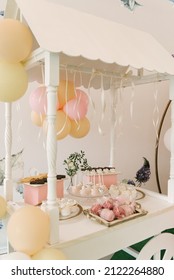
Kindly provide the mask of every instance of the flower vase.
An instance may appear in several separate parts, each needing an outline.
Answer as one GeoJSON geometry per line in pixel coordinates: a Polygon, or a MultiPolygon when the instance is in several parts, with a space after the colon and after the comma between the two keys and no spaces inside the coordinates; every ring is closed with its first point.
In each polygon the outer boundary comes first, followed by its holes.
{"type": "Polygon", "coordinates": [[[71,176],[70,179],[70,186],[73,186],[73,180],[74,176],[71,176]]]}
{"type": "Polygon", "coordinates": [[[69,190],[74,184],[73,185],[73,180],[74,176],[69,176],[70,181],[69,182],[68,187],[67,185],[67,190],[69,190]]]}

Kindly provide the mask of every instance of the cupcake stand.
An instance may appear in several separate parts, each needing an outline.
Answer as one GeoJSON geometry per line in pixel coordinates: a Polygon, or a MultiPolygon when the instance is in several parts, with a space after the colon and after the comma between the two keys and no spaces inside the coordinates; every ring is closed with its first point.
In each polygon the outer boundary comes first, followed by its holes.
{"type": "MultiPolygon", "coordinates": [[[[141,200],[141,207],[147,211],[146,215],[109,227],[88,218],[82,213],[70,219],[60,220],[56,202],[56,158],[62,152],[57,150],[55,127],[56,109],[56,94],[62,67],[66,67],[73,70],[82,72],[84,76],[84,86],[89,85],[89,77],[94,74],[100,79],[101,74],[106,78],[106,85],[111,88],[111,98],[116,105],[116,90],[121,86],[130,86],[132,82],[136,85],[169,79],[170,85],[169,95],[172,102],[171,111],[172,131],[171,140],[174,144],[174,110],[173,106],[174,92],[174,60],[150,35],[112,22],[59,5],[55,1],[29,0],[16,0],[13,12],[7,9],[6,16],[16,17],[18,9],[29,26],[35,37],[39,46],[27,61],[25,66],[30,76],[34,70],[40,70],[44,65],[45,77],[45,83],[47,90],[48,111],[47,115],[48,123],[47,146],[48,175],[47,179],[48,189],[47,198],[43,205],[50,216],[51,222],[51,230],[50,245],[61,249],[69,259],[99,259],[147,238],[157,234],[166,229],[174,227],[174,145],[171,150],[170,175],[168,183],[168,194],[164,195],[142,189],[145,195],[141,200]]],[[[12,212],[18,207],[12,196],[12,181],[9,160],[11,153],[11,104],[6,104],[6,135],[5,139],[6,151],[6,176],[4,187],[12,212]]],[[[110,166],[115,166],[116,159],[115,144],[115,115],[113,110],[112,116],[110,144],[110,166]]],[[[100,86],[96,78],[95,88],[100,86]]]]}

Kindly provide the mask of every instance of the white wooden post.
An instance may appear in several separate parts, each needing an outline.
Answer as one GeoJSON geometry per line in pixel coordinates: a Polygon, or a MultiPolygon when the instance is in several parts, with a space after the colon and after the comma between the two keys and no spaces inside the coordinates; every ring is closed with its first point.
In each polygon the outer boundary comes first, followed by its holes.
{"type": "Polygon", "coordinates": [[[12,137],[11,118],[11,111],[12,104],[10,103],[5,103],[5,172],[4,187],[4,191],[5,197],[7,201],[13,200],[13,185],[12,176],[11,159],[11,155],[12,137]]]}
{"type": "Polygon", "coordinates": [[[45,52],[45,84],[47,88],[47,152],[48,174],[47,181],[48,187],[47,200],[46,205],[46,209],[45,209],[48,213],[50,217],[50,224],[51,228],[49,244],[56,244],[59,240],[59,211],[57,203],[56,188],[57,181],[56,177],[57,173],[56,168],[57,150],[56,129],[56,115],[57,93],[57,87],[59,83],[59,56],[55,53],[45,52]]]}
{"type": "Polygon", "coordinates": [[[111,107],[112,105],[111,114],[111,120],[110,137],[110,165],[111,167],[115,167],[116,165],[116,128],[115,124],[116,120],[116,112],[117,98],[116,89],[113,87],[112,87],[110,92],[111,98],[111,107]]]}
{"type": "Polygon", "coordinates": [[[168,182],[168,199],[169,201],[174,203],[174,76],[171,76],[169,90],[169,97],[171,101],[171,137],[170,141],[171,150],[170,167],[170,176],[168,182]]]}

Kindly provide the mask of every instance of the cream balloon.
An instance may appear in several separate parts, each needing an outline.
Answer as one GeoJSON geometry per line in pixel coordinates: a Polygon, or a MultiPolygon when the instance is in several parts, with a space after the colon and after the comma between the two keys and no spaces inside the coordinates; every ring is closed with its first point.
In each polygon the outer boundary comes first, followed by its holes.
{"type": "MultiPolygon", "coordinates": [[[[56,129],[56,136],[57,140],[60,140],[64,138],[70,133],[71,127],[71,122],[70,120],[62,110],[58,110],[56,113],[56,121],[55,125],[56,129]]],[[[46,118],[43,123],[43,130],[46,134],[48,129],[48,124],[46,118]]]]}
{"type": "Polygon", "coordinates": [[[0,196],[0,219],[4,217],[7,211],[7,203],[5,199],[3,198],[5,197],[0,196]]]}
{"type": "Polygon", "coordinates": [[[28,255],[33,255],[39,251],[45,246],[49,239],[50,229],[50,222],[48,214],[47,214],[39,208],[31,205],[27,205],[15,211],[10,218],[7,225],[7,235],[9,242],[13,248],[17,251],[22,252],[28,255]]]}
{"type": "Polygon", "coordinates": [[[69,133],[71,129],[71,123],[68,117],[62,110],[58,110],[56,116],[56,128],[57,136],[57,140],[60,140],[66,137],[69,133]]]}
{"type": "Polygon", "coordinates": [[[44,120],[46,116],[35,112],[33,110],[31,113],[31,117],[32,123],[36,125],[37,126],[41,127],[43,124],[44,120]]]}
{"type": "Polygon", "coordinates": [[[17,63],[22,61],[26,59],[30,54],[32,50],[33,42],[33,36],[29,28],[23,23],[19,21],[14,19],[7,18],[0,21],[0,60],[9,61],[7,62],[17,63]]]}
{"type": "Polygon", "coordinates": [[[67,260],[67,258],[63,252],[58,249],[54,248],[43,248],[43,249],[32,256],[32,259],[35,260],[67,260]]]}
{"type": "Polygon", "coordinates": [[[71,129],[69,134],[73,137],[76,138],[80,138],[85,137],[88,133],[90,129],[90,123],[89,121],[86,117],[78,121],[71,120],[71,129]]]}
{"type": "Polygon", "coordinates": [[[75,90],[74,83],[71,81],[67,81],[63,80],[61,81],[60,82],[58,88],[58,99],[59,109],[62,109],[66,102],[74,98],[75,98],[75,90]]]}
{"type": "Polygon", "coordinates": [[[0,61],[0,101],[3,102],[12,102],[17,100],[22,97],[25,93],[27,89],[28,85],[28,77],[23,65],[20,63],[10,63],[0,61]]]}

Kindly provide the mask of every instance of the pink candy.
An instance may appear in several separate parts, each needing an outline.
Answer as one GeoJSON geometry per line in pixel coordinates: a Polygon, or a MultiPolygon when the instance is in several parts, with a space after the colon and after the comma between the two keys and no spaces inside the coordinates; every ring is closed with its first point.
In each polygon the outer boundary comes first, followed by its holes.
{"type": "Polygon", "coordinates": [[[112,209],[113,209],[113,201],[111,198],[109,201],[109,199],[105,201],[102,205],[103,208],[112,209]]]}
{"type": "Polygon", "coordinates": [[[91,208],[91,213],[96,214],[94,215],[99,215],[102,208],[103,207],[99,204],[94,204],[91,208]]]}
{"type": "Polygon", "coordinates": [[[106,220],[107,221],[111,222],[112,221],[115,219],[115,216],[113,211],[106,208],[103,208],[100,213],[100,217],[106,220]]]}
{"type": "Polygon", "coordinates": [[[120,196],[114,199],[111,198],[107,199],[104,201],[99,202],[95,204],[91,207],[91,213],[92,213],[99,216],[105,220],[109,222],[110,222],[116,219],[120,219],[128,216],[133,214],[135,211],[136,204],[137,203],[128,201],[128,199],[120,196]]]}

